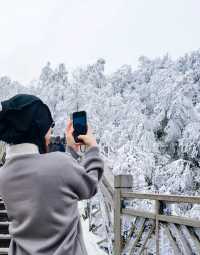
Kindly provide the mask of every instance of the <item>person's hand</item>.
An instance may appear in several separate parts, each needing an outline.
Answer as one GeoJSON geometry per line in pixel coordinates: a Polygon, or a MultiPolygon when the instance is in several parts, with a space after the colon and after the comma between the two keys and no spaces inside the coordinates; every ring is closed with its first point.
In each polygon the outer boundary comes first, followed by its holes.
{"type": "Polygon", "coordinates": [[[87,126],[88,128],[87,134],[85,135],[79,135],[78,138],[79,139],[83,141],[83,143],[89,147],[96,146],[97,144],[96,139],[93,134],[92,131],[91,127],[87,126]]]}
{"type": "Polygon", "coordinates": [[[82,145],[84,144],[89,147],[94,146],[98,145],[97,144],[96,140],[92,133],[92,129],[89,127],[86,135],[79,135],[78,138],[84,142],[82,142],[76,143],[73,136],[73,132],[74,130],[72,121],[69,119],[67,122],[67,126],[65,136],[66,134],[66,140],[68,145],[72,147],[77,151],[80,149],[80,145],[82,145]]]}
{"type": "Polygon", "coordinates": [[[75,143],[74,136],[73,138],[73,133],[74,129],[73,128],[73,124],[71,120],[69,118],[67,121],[67,127],[65,133],[67,145],[72,147],[75,151],[79,151],[80,147],[80,145],[83,143],[75,143]]]}

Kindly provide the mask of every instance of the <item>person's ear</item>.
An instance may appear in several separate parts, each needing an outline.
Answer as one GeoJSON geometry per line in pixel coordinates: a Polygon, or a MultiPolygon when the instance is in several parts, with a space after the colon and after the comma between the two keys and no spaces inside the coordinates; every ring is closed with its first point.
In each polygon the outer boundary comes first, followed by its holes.
{"type": "Polygon", "coordinates": [[[47,147],[50,143],[51,139],[51,131],[52,131],[50,127],[49,129],[45,136],[45,141],[47,147]]]}

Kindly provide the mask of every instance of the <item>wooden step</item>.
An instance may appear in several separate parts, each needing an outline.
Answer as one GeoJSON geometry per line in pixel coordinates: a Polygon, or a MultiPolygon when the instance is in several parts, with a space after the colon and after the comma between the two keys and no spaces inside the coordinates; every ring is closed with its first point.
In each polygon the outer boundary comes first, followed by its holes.
{"type": "Polygon", "coordinates": [[[0,234],[0,248],[8,248],[10,244],[10,240],[11,238],[9,234],[4,234],[6,235],[0,234]]]}
{"type": "Polygon", "coordinates": [[[8,253],[10,242],[11,236],[10,238],[9,231],[8,232],[9,225],[8,218],[4,203],[1,197],[0,198],[0,255],[8,255],[8,253]]]}
{"type": "Polygon", "coordinates": [[[0,210],[0,222],[4,221],[2,222],[7,221],[8,221],[7,211],[5,210],[0,210]]]}
{"type": "Polygon", "coordinates": [[[8,255],[8,252],[9,248],[0,248],[0,255],[8,255]]]}
{"type": "Polygon", "coordinates": [[[11,239],[11,238],[10,234],[0,234],[0,239],[4,239],[7,238],[11,239]]]}
{"type": "Polygon", "coordinates": [[[0,201],[0,210],[5,210],[5,206],[3,201],[0,201]]]}
{"type": "Polygon", "coordinates": [[[7,221],[5,222],[0,222],[0,233],[3,234],[9,234],[9,222],[7,221]]]}

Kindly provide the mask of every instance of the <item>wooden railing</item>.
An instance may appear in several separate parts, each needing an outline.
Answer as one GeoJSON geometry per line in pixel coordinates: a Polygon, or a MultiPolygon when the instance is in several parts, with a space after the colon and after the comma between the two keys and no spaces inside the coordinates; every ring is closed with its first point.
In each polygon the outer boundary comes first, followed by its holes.
{"type": "Polygon", "coordinates": [[[199,237],[196,232],[196,228],[200,228],[200,220],[188,218],[180,216],[164,215],[163,208],[163,204],[168,203],[179,203],[200,204],[200,197],[189,196],[185,196],[145,193],[129,191],[128,190],[132,189],[132,176],[115,176],[114,205],[114,232],[115,236],[114,245],[114,254],[119,255],[123,254],[123,251],[128,245],[129,249],[128,254],[143,254],[147,249],[147,243],[151,236],[155,233],[155,238],[156,254],[160,255],[160,237],[159,233],[161,228],[163,228],[175,255],[183,254],[187,255],[200,254],[200,242],[199,237]],[[121,232],[121,215],[128,215],[134,217],[136,222],[137,218],[142,218],[142,224],[136,229],[135,238],[127,238],[126,243],[122,245],[121,232]],[[127,199],[154,200],[154,206],[153,211],[149,212],[145,210],[136,210],[132,208],[127,209],[122,207],[122,201],[127,199]],[[144,240],[138,250],[137,245],[140,239],[144,240]],[[148,230],[144,231],[147,226],[148,230]]]}
{"type": "Polygon", "coordinates": [[[162,251],[160,242],[168,242],[170,248],[174,255],[200,255],[200,220],[187,217],[171,215],[165,212],[164,207],[167,205],[183,203],[194,204],[200,204],[200,197],[172,195],[149,193],[136,192],[132,190],[132,175],[119,175],[114,177],[114,184],[110,183],[110,178],[109,180],[104,176],[100,185],[100,187],[104,200],[100,202],[104,204],[105,211],[104,216],[107,227],[105,228],[107,232],[106,237],[102,242],[107,241],[109,247],[108,254],[117,255],[121,255],[126,254],[130,255],[134,254],[139,255],[151,254],[162,255],[167,255],[162,251]],[[128,206],[126,207],[124,202],[129,203],[136,201],[148,201],[152,208],[149,212],[147,209],[134,209],[134,207],[128,206]],[[124,236],[122,220],[123,221],[123,216],[130,217],[131,226],[124,239],[124,236]],[[163,236],[165,236],[165,240],[162,240],[163,236]],[[114,217],[111,216],[114,212],[114,217]]]}

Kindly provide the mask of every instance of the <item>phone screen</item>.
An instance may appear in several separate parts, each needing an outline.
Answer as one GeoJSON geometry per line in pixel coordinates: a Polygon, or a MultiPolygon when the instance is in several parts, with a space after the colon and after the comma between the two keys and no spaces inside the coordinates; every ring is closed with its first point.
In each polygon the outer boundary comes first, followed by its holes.
{"type": "Polygon", "coordinates": [[[79,142],[79,139],[76,137],[81,134],[86,134],[87,132],[87,120],[86,113],[85,111],[81,111],[79,112],[74,112],[72,116],[73,118],[74,137],[75,141],[78,142],[79,142]]]}

